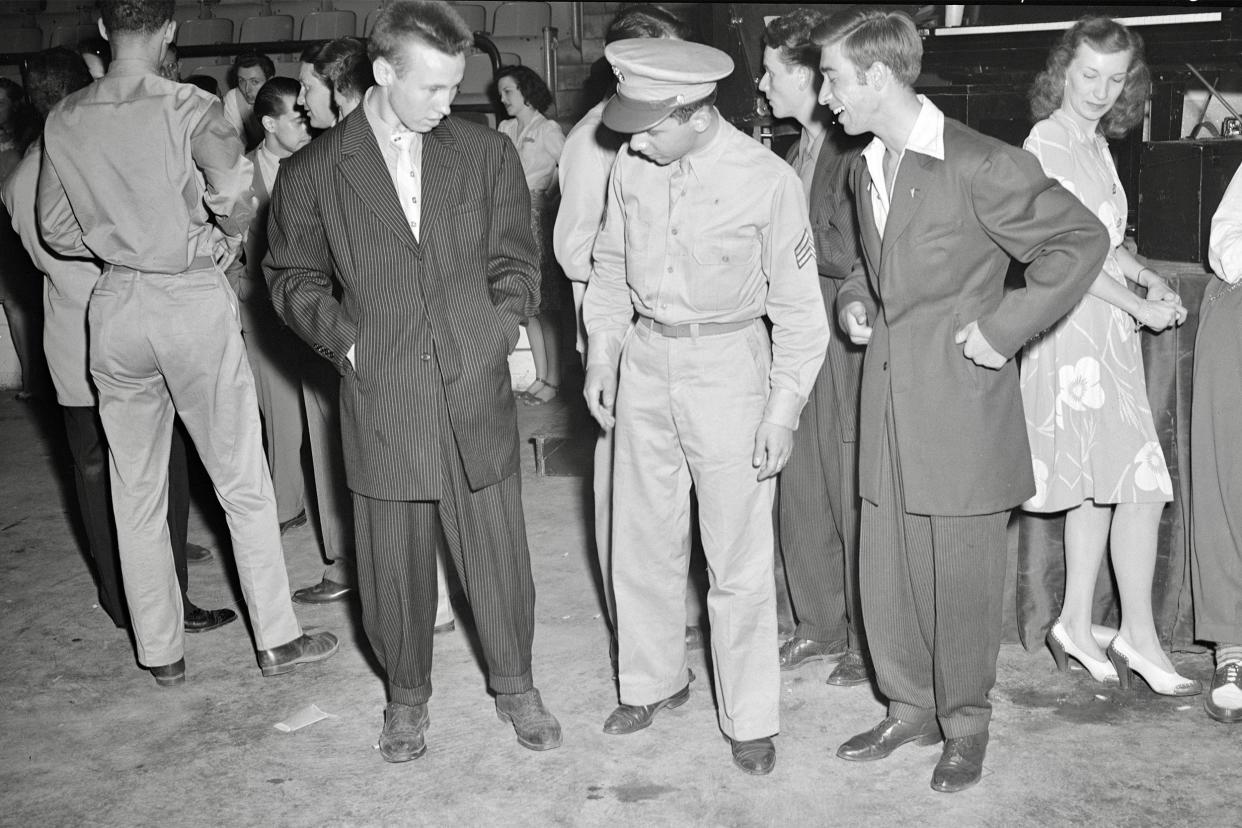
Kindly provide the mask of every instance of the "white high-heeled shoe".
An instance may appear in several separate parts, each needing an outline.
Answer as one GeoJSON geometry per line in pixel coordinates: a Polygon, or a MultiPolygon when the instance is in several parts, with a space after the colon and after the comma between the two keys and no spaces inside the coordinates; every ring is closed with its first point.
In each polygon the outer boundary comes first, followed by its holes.
{"type": "Polygon", "coordinates": [[[1108,658],[1116,669],[1122,690],[1130,686],[1131,671],[1141,676],[1154,693],[1173,696],[1193,696],[1202,692],[1202,685],[1198,680],[1185,677],[1175,671],[1167,671],[1147,659],[1139,653],[1118,634],[1109,645],[1107,652],[1108,658]]]}
{"type": "Polygon", "coordinates": [[[1082,665],[1095,681],[1103,683],[1119,683],[1119,676],[1113,665],[1107,660],[1095,659],[1075,645],[1065,629],[1059,618],[1047,633],[1046,641],[1059,671],[1064,672],[1068,670],[1068,657],[1072,657],[1082,665]]]}

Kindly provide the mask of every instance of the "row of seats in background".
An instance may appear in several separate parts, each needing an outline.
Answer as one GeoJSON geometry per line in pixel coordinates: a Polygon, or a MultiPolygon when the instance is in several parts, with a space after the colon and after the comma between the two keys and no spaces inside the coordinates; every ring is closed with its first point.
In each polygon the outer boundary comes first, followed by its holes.
{"type": "MultiPolygon", "coordinates": [[[[267,0],[263,2],[231,2],[227,0],[178,0],[176,18],[179,24],[178,46],[325,39],[348,35],[366,37],[384,0],[267,0]]],[[[0,3],[0,27],[0,53],[31,52],[57,45],[76,45],[80,40],[98,35],[93,1],[75,0],[71,10],[34,12],[41,4],[36,1],[9,0],[0,3]]],[[[499,38],[538,38],[551,23],[551,5],[546,2],[455,3],[451,3],[473,30],[499,38]]],[[[48,1],[48,8],[67,8],[65,4],[48,1]]]]}
{"type": "MultiPolygon", "coordinates": [[[[268,0],[264,2],[235,2],[231,0],[178,0],[176,18],[179,24],[176,44],[181,47],[322,40],[349,35],[366,37],[384,0],[268,0]]],[[[548,67],[555,73],[555,55],[550,61],[543,31],[551,25],[551,5],[545,2],[451,3],[473,31],[487,36],[498,50],[501,64],[529,64],[553,86],[548,67]]],[[[79,41],[98,36],[94,0],[0,0],[0,7],[9,13],[0,14],[0,54],[26,53],[58,45],[76,46],[79,41]],[[51,10],[35,11],[45,5],[51,10]]],[[[493,70],[490,57],[482,52],[469,56],[455,108],[485,112],[491,107],[488,92],[493,70]]],[[[190,57],[181,60],[182,77],[198,74],[214,77],[222,90],[228,90],[227,77],[232,54],[215,57],[190,57]]],[[[271,54],[279,75],[298,77],[297,49],[290,53],[271,54]]],[[[0,66],[0,73],[21,82],[17,65],[0,66]]]]}

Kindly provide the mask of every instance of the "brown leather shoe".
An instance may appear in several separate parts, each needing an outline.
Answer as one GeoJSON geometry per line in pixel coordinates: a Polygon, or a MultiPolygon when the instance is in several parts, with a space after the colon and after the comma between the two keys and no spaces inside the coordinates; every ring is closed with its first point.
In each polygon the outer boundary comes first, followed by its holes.
{"type": "Polygon", "coordinates": [[[523,693],[511,694],[497,694],[496,699],[496,710],[499,719],[513,725],[519,744],[531,750],[542,751],[557,748],[562,744],[561,726],[557,720],[544,705],[538,690],[534,688],[523,693]]]}
{"type": "Polygon", "coordinates": [[[283,645],[271,649],[258,651],[257,655],[262,674],[267,677],[289,673],[296,669],[297,664],[314,662],[324,660],[335,654],[339,647],[339,643],[335,635],[330,632],[322,632],[309,635],[305,634],[283,645]]]}
{"type": "Polygon", "coordinates": [[[393,763],[407,762],[419,758],[426,752],[425,733],[429,725],[429,715],[426,703],[412,706],[393,702],[387,705],[384,712],[384,723],[378,743],[381,755],[385,761],[393,763]]]}
{"type": "Polygon", "coordinates": [[[149,667],[148,669],[159,686],[167,687],[185,684],[185,662],[184,657],[171,664],[149,667]]]}
{"type": "Polygon", "coordinates": [[[985,731],[964,737],[950,738],[946,740],[941,757],[934,770],[931,783],[932,789],[940,792],[951,793],[963,790],[977,783],[981,777],[989,734],[985,731]]]}
{"type": "Polygon", "coordinates": [[[829,642],[823,642],[794,636],[782,644],[779,651],[779,657],[780,667],[782,671],[792,670],[814,661],[839,657],[848,650],[848,644],[846,639],[841,639],[829,642]]]}
{"type": "Polygon", "coordinates": [[[776,756],[775,746],[770,736],[763,738],[737,741],[730,738],[733,760],[734,764],[746,773],[754,775],[765,775],[770,773],[774,767],[776,756]]]}
{"type": "Polygon", "coordinates": [[[841,659],[834,668],[826,680],[825,684],[844,687],[864,684],[869,681],[869,672],[867,664],[861,653],[851,649],[841,659]]]}
{"type": "Polygon", "coordinates": [[[637,705],[621,704],[609,715],[604,724],[603,731],[610,735],[627,735],[648,727],[657,712],[663,708],[673,709],[681,706],[687,702],[690,696],[690,682],[694,680],[692,673],[686,687],[667,698],[648,705],[637,705]]]}
{"type": "Polygon", "coordinates": [[[342,600],[355,588],[351,586],[334,581],[325,576],[321,581],[312,586],[295,590],[292,597],[295,602],[305,604],[321,604],[334,602],[342,600]]]}
{"type": "Polygon", "coordinates": [[[909,723],[891,716],[884,719],[870,730],[855,736],[840,746],[836,756],[849,761],[871,761],[886,758],[898,747],[912,741],[922,746],[930,745],[940,741],[941,735],[937,722],[933,719],[923,723],[909,723]]]}

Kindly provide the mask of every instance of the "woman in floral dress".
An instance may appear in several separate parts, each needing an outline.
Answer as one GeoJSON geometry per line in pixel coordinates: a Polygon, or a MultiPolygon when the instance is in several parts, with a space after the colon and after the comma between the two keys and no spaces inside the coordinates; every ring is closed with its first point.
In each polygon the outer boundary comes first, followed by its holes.
{"type": "Polygon", "coordinates": [[[1048,634],[1048,645],[1062,670],[1072,655],[1098,681],[1119,681],[1128,687],[1131,670],[1140,673],[1155,692],[1183,695],[1199,692],[1198,683],[1180,677],[1163,651],[1154,625],[1151,598],[1160,515],[1173,494],[1170,477],[1156,433],[1145,386],[1139,328],[1161,331],[1185,319],[1186,311],[1163,278],[1122,246],[1128,205],[1104,136],[1119,137],[1141,123],[1150,84],[1140,37],[1107,17],[1083,17],[1056,45],[1029,95],[1036,124],[1023,146],[1040,160],[1045,172],[1091,208],[1108,230],[1113,247],[1089,293],[1063,320],[1025,348],[1020,375],[1037,492],[1023,507],[1032,512],[1065,512],[1066,585],[1061,615],[1048,634]],[[1092,603],[1101,561],[1109,546],[1122,604],[1122,628],[1104,653],[1092,635],[1092,603]],[[1147,289],[1143,299],[1128,289],[1127,280],[1147,289]]]}

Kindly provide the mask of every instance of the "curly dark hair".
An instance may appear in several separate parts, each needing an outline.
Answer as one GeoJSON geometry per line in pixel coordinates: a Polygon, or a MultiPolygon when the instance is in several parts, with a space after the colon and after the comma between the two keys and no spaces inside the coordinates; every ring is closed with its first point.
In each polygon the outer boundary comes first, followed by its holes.
{"type": "Polygon", "coordinates": [[[100,0],[98,7],[104,26],[111,35],[126,32],[148,34],[157,30],[173,19],[175,10],[175,0],[100,0]]]}
{"type": "Polygon", "coordinates": [[[552,105],[554,100],[551,92],[545,82],[534,70],[522,65],[506,65],[499,68],[495,73],[494,80],[497,85],[503,77],[512,77],[519,91],[527,103],[538,112],[545,113],[552,105]]]}
{"type": "Polygon", "coordinates": [[[1044,120],[1062,105],[1066,73],[1080,45],[1085,43],[1100,54],[1129,52],[1131,57],[1124,88],[1117,100],[1101,120],[1098,129],[1111,139],[1121,137],[1142,122],[1151,87],[1150,73],[1145,61],[1143,40],[1139,34],[1106,16],[1085,16],[1065,32],[1049,53],[1045,68],[1037,75],[1028,94],[1032,119],[1037,122],[1044,120]]]}
{"type": "Polygon", "coordinates": [[[784,63],[788,65],[808,68],[818,75],[821,52],[821,47],[812,38],[812,33],[825,17],[823,12],[806,8],[797,8],[782,16],[774,19],[767,24],[764,34],[764,45],[776,51],[784,63]]]}

